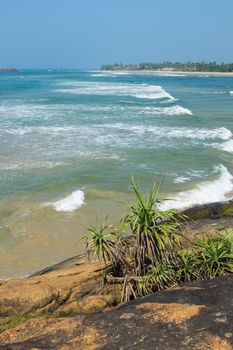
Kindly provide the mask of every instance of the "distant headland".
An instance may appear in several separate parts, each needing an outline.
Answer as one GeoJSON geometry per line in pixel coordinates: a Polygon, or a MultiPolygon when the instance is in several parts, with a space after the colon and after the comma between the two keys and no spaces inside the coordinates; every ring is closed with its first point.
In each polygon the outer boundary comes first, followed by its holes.
{"type": "Polygon", "coordinates": [[[156,63],[150,62],[146,63],[132,64],[125,64],[119,63],[102,65],[100,69],[106,71],[110,70],[131,71],[151,71],[172,72],[183,72],[196,73],[200,72],[221,73],[233,73],[233,63],[227,63],[207,62],[189,62],[191,61],[185,63],[175,62],[163,61],[165,62],[156,63]]]}
{"type": "Polygon", "coordinates": [[[0,68],[0,72],[19,72],[19,70],[15,68],[0,68]]]}

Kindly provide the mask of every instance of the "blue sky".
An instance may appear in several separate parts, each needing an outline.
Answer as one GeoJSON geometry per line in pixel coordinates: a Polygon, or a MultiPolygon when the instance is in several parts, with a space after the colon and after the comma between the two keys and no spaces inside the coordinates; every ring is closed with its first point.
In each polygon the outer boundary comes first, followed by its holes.
{"type": "Polygon", "coordinates": [[[200,60],[233,61],[233,0],[90,0],[0,0],[0,67],[39,68],[53,68],[57,67],[70,68],[97,68],[103,63],[156,61],[169,60],[173,61],[200,60]]]}

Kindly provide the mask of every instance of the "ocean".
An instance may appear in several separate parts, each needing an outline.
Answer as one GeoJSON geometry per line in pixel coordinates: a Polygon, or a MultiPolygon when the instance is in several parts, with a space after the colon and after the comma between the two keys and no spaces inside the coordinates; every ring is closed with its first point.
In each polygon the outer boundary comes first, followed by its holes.
{"type": "Polygon", "coordinates": [[[155,180],[160,184],[161,208],[182,208],[232,198],[233,182],[233,77],[201,75],[116,72],[65,70],[23,70],[16,73],[0,73],[0,278],[25,276],[37,270],[83,251],[84,247],[82,237],[90,225],[100,224],[109,215],[109,222],[118,223],[123,211],[133,202],[133,196],[130,184],[131,175],[139,180],[143,191],[148,191],[155,180]]]}

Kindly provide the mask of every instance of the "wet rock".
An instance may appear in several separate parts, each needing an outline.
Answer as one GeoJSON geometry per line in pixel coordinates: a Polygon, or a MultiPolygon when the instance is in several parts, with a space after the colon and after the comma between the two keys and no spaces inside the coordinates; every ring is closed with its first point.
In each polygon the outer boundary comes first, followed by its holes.
{"type": "Polygon", "coordinates": [[[216,219],[231,216],[233,216],[233,200],[229,200],[231,201],[223,202],[209,203],[207,204],[194,206],[183,211],[183,213],[187,216],[189,220],[193,220],[216,219]]]}

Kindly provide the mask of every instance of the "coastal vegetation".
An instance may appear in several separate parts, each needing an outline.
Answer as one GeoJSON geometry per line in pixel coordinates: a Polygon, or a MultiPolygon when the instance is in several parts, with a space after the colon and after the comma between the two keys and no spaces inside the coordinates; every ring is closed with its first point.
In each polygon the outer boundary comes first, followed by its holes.
{"type": "Polygon", "coordinates": [[[148,195],[143,195],[138,183],[132,177],[132,189],[135,195],[136,201],[123,215],[119,230],[105,222],[99,227],[90,227],[85,238],[88,252],[90,257],[96,255],[99,260],[104,262],[105,266],[103,273],[104,282],[108,284],[122,283],[122,301],[128,301],[176,285],[197,280],[210,279],[233,272],[233,231],[208,237],[196,238],[187,236],[183,225],[186,220],[186,216],[174,209],[161,211],[159,207],[159,186],[155,183],[148,195]]]}
{"type": "Polygon", "coordinates": [[[193,62],[189,61],[185,63],[177,62],[164,61],[159,63],[153,62],[148,62],[136,64],[125,64],[119,63],[102,65],[100,69],[103,70],[130,70],[137,71],[146,70],[167,71],[200,72],[223,72],[227,73],[229,72],[233,72],[233,62],[229,63],[217,63],[216,61],[212,62],[193,62]]]}

